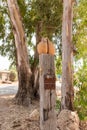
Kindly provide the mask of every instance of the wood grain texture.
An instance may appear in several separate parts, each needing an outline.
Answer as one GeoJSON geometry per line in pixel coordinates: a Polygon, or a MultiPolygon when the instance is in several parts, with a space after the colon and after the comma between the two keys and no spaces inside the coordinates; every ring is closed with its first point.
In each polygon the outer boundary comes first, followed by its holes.
{"type": "Polygon", "coordinates": [[[39,82],[40,84],[40,129],[43,130],[56,130],[56,117],[55,108],[56,96],[55,89],[45,89],[44,84],[44,75],[48,74],[53,75],[55,75],[55,71],[54,60],[54,56],[47,54],[43,54],[39,56],[39,61],[41,62],[39,62],[41,70],[39,82]]]}

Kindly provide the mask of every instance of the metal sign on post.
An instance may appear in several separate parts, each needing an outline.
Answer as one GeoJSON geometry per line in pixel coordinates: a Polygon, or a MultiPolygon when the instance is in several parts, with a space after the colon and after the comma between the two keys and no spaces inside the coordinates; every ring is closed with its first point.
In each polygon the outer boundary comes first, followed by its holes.
{"type": "Polygon", "coordinates": [[[50,75],[46,74],[45,76],[44,74],[44,88],[50,90],[48,89],[52,90],[55,90],[55,75],[50,75]]]}

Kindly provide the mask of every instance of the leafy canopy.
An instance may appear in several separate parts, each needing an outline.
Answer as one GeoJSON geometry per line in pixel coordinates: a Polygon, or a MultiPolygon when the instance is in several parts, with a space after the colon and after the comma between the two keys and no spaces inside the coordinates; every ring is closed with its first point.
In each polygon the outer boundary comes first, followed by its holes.
{"type": "MultiPolygon", "coordinates": [[[[17,0],[20,10],[22,17],[23,24],[24,26],[25,34],[27,39],[27,43],[30,52],[31,47],[33,50],[36,46],[37,45],[33,44],[32,39],[33,35],[36,34],[36,28],[39,23],[42,22],[42,30],[41,34],[44,35],[48,35],[52,38],[53,34],[55,36],[54,34],[59,35],[57,36],[61,35],[61,31],[62,15],[62,0],[47,0],[49,1],[43,0],[24,0],[17,0]]],[[[3,43],[0,47],[0,54],[6,56],[4,55],[8,55],[10,59],[15,61],[15,58],[12,58],[16,55],[15,54],[14,37],[13,36],[11,24],[10,20],[9,13],[7,6],[6,0],[0,0],[0,3],[3,3],[0,6],[0,39],[4,40],[3,41],[2,43],[3,43]]]]}

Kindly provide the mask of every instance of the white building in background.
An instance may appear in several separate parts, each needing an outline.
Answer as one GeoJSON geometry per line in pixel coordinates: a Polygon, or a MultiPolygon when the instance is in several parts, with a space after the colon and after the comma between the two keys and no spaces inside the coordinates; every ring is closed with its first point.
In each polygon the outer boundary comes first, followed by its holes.
{"type": "Polygon", "coordinates": [[[5,81],[9,80],[9,77],[10,71],[4,70],[2,71],[0,71],[0,79],[1,81],[5,81]]]}

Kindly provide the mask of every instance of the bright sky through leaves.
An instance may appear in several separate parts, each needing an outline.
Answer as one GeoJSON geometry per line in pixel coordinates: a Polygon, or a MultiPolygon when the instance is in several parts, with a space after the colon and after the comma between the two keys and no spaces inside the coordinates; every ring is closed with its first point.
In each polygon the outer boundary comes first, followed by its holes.
{"type": "Polygon", "coordinates": [[[0,70],[8,70],[9,68],[10,63],[7,57],[4,57],[0,56],[0,70]]]}

